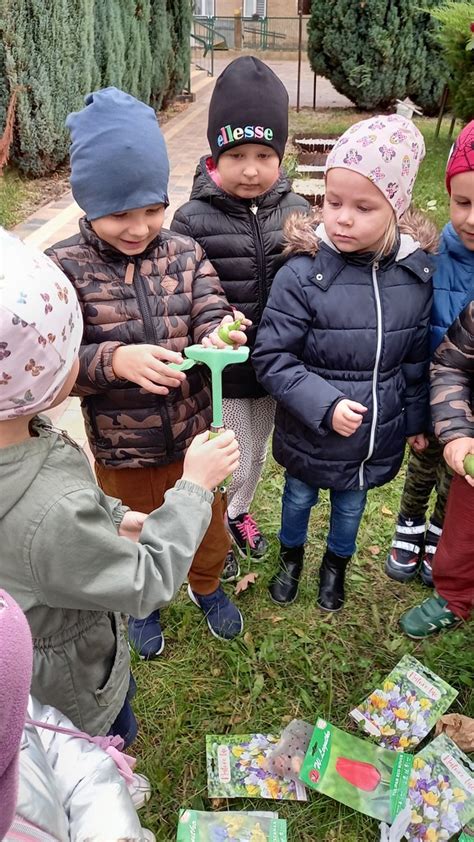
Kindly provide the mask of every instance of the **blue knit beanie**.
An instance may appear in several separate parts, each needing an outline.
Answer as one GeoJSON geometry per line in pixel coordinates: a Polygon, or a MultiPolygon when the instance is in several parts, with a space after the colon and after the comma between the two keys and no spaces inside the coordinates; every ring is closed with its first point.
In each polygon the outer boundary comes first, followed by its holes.
{"type": "Polygon", "coordinates": [[[85,109],[68,114],[66,122],[71,134],[71,185],[73,195],[77,203],[85,212],[88,219],[93,220],[110,214],[157,204],[168,204],[169,163],[165,143],[153,109],[130,95],[114,87],[108,87],[85,96],[85,109]]]}

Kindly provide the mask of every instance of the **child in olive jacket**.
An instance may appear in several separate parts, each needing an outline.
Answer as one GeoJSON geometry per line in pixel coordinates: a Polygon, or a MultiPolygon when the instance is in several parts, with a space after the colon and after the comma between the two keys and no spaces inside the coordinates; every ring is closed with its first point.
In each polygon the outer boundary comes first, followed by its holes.
{"type": "Polygon", "coordinates": [[[214,487],[238,464],[236,443],[231,430],[209,442],[207,431],[190,445],[182,469],[182,476],[166,494],[164,504],[148,517],[140,511],[130,511],[120,500],[107,496],[96,484],[86,455],[68,436],[53,428],[42,412],[59,404],[70,392],[78,375],[78,360],[83,324],[77,298],[66,276],[45,256],[30,250],[0,228],[0,484],[1,582],[26,614],[34,644],[32,692],[39,702],[57,707],[76,727],[92,735],[120,734],[128,745],[138,730],[130,703],[130,653],[122,622],[124,613],[142,618],[171,601],[187,575],[194,554],[210,524],[214,487]]]}
{"type": "MultiPolygon", "coordinates": [[[[288,132],[288,94],[283,84],[268,66],[255,57],[236,58],[219,76],[210,102],[207,133],[212,156],[204,156],[198,165],[190,198],[175,214],[171,229],[191,236],[201,244],[214,267],[229,301],[253,322],[248,332],[249,344],[253,347],[256,332],[275,274],[282,264],[283,230],[284,219],[294,210],[308,210],[307,201],[292,192],[290,182],[280,167],[288,132]]],[[[261,558],[267,550],[267,543],[249,510],[264,463],[268,441],[274,421],[274,401],[257,381],[250,358],[248,364],[230,367],[223,373],[224,423],[235,431],[241,445],[241,463],[228,490],[228,527],[237,548],[244,557],[248,549],[255,558],[261,558]]],[[[230,552],[223,575],[229,580],[239,575],[237,563],[230,552]]]]}

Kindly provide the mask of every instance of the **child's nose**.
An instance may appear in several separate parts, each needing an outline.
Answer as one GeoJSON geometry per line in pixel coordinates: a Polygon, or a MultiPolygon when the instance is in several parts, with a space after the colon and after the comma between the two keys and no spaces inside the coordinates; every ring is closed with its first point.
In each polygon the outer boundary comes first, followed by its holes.
{"type": "Polygon", "coordinates": [[[129,234],[132,235],[138,239],[144,236],[148,233],[148,226],[146,220],[137,220],[129,224],[129,234]]]}
{"type": "Polygon", "coordinates": [[[340,224],[347,225],[352,224],[352,218],[351,214],[349,210],[345,208],[340,208],[337,220],[340,224]]]}
{"type": "Polygon", "coordinates": [[[257,168],[254,164],[250,163],[249,163],[245,165],[243,173],[248,178],[256,177],[255,176],[259,174],[257,168]]]}
{"type": "Polygon", "coordinates": [[[467,220],[467,224],[471,227],[469,228],[474,228],[474,203],[470,205],[470,210],[468,211],[467,220]]]}

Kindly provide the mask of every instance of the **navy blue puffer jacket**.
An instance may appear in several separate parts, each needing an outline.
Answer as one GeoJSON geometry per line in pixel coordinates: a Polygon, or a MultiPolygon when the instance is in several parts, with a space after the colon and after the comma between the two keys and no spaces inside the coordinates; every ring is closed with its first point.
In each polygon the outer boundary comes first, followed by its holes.
{"type": "Polygon", "coordinates": [[[424,252],[411,236],[402,235],[396,253],[373,265],[367,255],[342,255],[327,239],[322,225],[318,226],[316,239],[309,220],[297,223],[295,237],[314,253],[292,258],[276,275],[258,332],[252,359],[258,378],[264,387],[278,402],[273,445],[274,458],[293,476],[315,487],[345,490],[380,486],[396,476],[402,462],[406,437],[426,431],[429,408],[428,382],[430,309],[432,300],[431,277],[434,270],[434,258],[424,252]],[[365,404],[368,409],[357,432],[346,438],[333,431],[331,423],[335,405],[345,397],[365,404]]]}

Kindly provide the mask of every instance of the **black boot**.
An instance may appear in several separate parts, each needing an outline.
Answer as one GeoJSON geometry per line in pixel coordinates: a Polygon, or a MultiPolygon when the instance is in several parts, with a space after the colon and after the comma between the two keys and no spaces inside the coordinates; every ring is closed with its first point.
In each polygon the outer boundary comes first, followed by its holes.
{"type": "Polygon", "coordinates": [[[347,565],[350,560],[351,556],[345,557],[339,556],[330,550],[326,549],[319,572],[320,579],[319,592],[317,603],[321,609],[330,612],[337,612],[343,607],[344,601],[344,588],[345,572],[347,565]]]}
{"type": "Polygon", "coordinates": [[[304,545],[290,548],[280,543],[280,556],[278,569],[270,581],[269,588],[270,595],[273,601],[279,604],[287,604],[291,603],[296,599],[299,581],[303,567],[304,545]]]}

